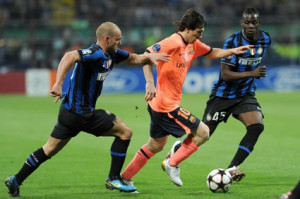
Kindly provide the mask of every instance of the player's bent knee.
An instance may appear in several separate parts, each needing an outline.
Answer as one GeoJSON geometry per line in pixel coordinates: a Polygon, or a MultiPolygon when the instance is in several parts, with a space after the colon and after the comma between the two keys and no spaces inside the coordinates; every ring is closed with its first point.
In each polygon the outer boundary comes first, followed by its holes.
{"type": "Polygon", "coordinates": [[[251,125],[250,124],[247,128],[247,131],[252,132],[259,135],[260,134],[262,133],[264,129],[264,125],[261,123],[256,123],[251,125]]]}
{"type": "Polygon", "coordinates": [[[120,138],[126,140],[131,139],[132,135],[133,132],[131,131],[133,130],[128,127],[124,127],[121,132],[120,138]]]}
{"type": "Polygon", "coordinates": [[[209,127],[205,124],[202,122],[200,124],[200,135],[202,139],[206,141],[207,140],[209,139],[210,131],[209,127]]]}

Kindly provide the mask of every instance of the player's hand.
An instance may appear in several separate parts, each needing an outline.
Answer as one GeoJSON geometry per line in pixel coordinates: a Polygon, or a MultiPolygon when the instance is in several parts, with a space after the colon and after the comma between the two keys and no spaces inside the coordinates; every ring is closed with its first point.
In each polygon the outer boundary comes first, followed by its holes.
{"type": "Polygon", "coordinates": [[[257,67],[254,71],[253,69],[253,77],[257,78],[258,79],[262,77],[266,77],[267,76],[266,73],[266,66],[261,66],[257,67]]]}
{"type": "Polygon", "coordinates": [[[169,62],[170,60],[170,55],[169,55],[165,53],[148,53],[148,57],[152,63],[157,64],[157,61],[169,62]]]}
{"type": "Polygon", "coordinates": [[[55,83],[52,88],[49,92],[50,96],[55,97],[54,103],[58,103],[57,102],[62,96],[62,86],[60,86],[55,83]]]}
{"type": "Polygon", "coordinates": [[[249,49],[254,48],[254,45],[248,45],[244,46],[241,46],[237,48],[235,48],[235,54],[243,54],[247,52],[247,50],[251,50],[249,49]]]}
{"type": "Polygon", "coordinates": [[[148,83],[147,81],[146,85],[146,89],[144,90],[146,90],[144,98],[146,101],[151,101],[156,95],[156,90],[154,84],[155,83],[148,83]]]}

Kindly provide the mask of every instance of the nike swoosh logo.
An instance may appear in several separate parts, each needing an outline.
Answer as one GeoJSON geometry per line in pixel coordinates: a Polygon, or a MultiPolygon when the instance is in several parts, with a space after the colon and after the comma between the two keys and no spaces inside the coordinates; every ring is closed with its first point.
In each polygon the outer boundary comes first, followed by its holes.
{"type": "Polygon", "coordinates": [[[122,187],[121,186],[116,184],[111,183],[112,185],[118,188],[122,187]]]}

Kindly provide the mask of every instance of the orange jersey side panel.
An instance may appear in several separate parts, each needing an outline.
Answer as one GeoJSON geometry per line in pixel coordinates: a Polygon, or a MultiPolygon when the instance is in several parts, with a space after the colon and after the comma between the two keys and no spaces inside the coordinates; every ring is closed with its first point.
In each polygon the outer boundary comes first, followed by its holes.
{"type": "Polygon", "coordinates": [[[182,87],[187,73],[189,69],[192,62],[196,57],[204,55],[210,52],[212,48],[198,40],[192,44],[185,44],[182,37],[179,34],[175,33],[169,37],[159,42],[148,48],[149,51],[153,53],[166,53],[170,55],[171,62],[158,62],[156,67],[157,73],[156,92],[156,96],[153,100],[149,101],[149,105],[150,105],[152,109],[158,112],[169,112],[175,109],[180,106],[182,95],[182,87]]]}

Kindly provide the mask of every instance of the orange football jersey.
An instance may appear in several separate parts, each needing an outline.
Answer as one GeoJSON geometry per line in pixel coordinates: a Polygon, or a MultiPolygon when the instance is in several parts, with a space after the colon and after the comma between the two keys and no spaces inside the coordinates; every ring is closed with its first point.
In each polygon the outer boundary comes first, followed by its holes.
{"type": "Polygon", "coordinates": [[[182,97],[182,87],[187,73],[190,67],[193,60],[197,57],[208,54],[212,49],[211,47],[203,43],[199,40],[197,40],[192,44],[187,44],[179,33],[175,33],[168,37],[146,49],[153,53],[166,53],[170,55],[170,62],[166,62],[158,61],[156,68],[157,72],[156,93],[156,97],[148,102],[152,109],[158,112],[169,112],[175,109],[180,106],[181,101],[182,97]]]}

